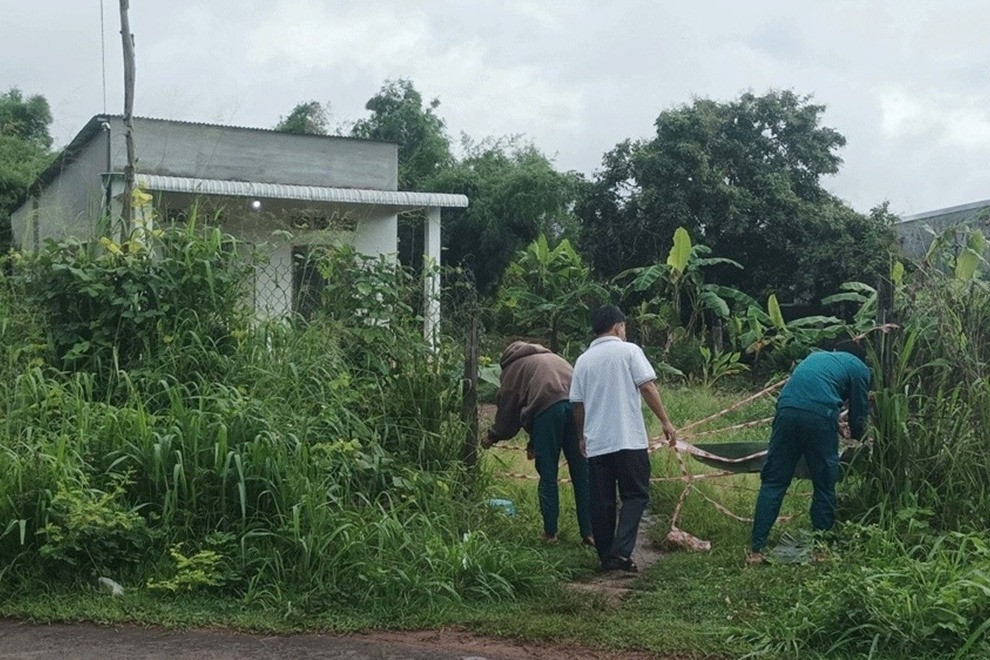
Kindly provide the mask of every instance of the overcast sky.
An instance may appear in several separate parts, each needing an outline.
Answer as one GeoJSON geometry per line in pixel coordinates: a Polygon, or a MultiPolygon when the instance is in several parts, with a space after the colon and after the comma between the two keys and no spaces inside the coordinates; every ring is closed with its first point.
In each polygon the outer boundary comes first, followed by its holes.
{"type": "MultiPolygon", "coordinates": [[[[907,214],[990,198],[990,3],[980,0],[788,0],[663,2],[641,0],[131,0],[130,21],[136,42],[137,80],[135,111],[137,115],[270,128],[301,101],[330,102],[334,123],[365,117],[364,104],[389,78],[410,78],[425,98],[440,98],[439,112],[455,140],[462,132],[474,138],[520,134],[553,157],[559,168],[593,174],[606,151],[625,138],[649,137],[658,112],[704,97],[730,101],[742,92],[789,88],[827,107],[824,123],[846,136],[842,169],[824,185],[862,212],[887,199],[895,213],[907,214]]],[[[43,94],[52,106],[56,144],[65,145],[90,117],[104,111],[100,0],[0,0],[0,92],[16,86],[26,94],[43,94]]],[[[108,112],[121,113],[123,102],[118,0],[104,0],[108,112]]]]}

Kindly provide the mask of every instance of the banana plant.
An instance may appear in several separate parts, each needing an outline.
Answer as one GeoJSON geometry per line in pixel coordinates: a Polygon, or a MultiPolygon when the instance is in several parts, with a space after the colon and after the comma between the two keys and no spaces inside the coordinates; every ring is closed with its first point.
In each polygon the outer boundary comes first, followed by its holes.
{"type": "Polygon", "coordinates": [[[775,294],[771,294],[768,298],[765,310],[756,305],[750,305],[744,318],[734,317],[730,320],[736,345],[741,347],[745,353],[754,355],[754,362],[758,362],[760,355],[767,349],[779,351],[795,343],[806,346],[812,346],[827,338],[833,338],[845,329],[845,324],[835,316],[814,315],[786,321],[775,294]]]}
{"type": "Polygon", "coordinates": [[[730,265],[737,268],[743,267],[732,259],[708,256],[712,252],[709,247],[701,244],[693,245],[687,229],[680,227],[674,232],[673,243],[665,262],[659,262],[649,266],[630,269],[617,276],[614,281],[628,280],[627,292],[654,294],[648,301],[651,306],[662,307],[669,304],[673,325],[682,325],[688,332],[696,332],[701,329],[702,314],[707,311],[722,319],[728,319],[730,315],[730,300],[749,302],[748,296],[733,288],[704,282],[703,269],[717,265],[730,265]]]}
{"type": "Polygon", "coordinates": [[[954,272],[957,282],[970,282],[977,274],[980,264],[985,262],[984,255],[987,245],[986,239],[981,232],[977,230],[969,234],[966,245],[956,258],[954,272]]]}
{"type": "Polygon", "coordinates": [[[947,273],[951,272],[959,283],[964,284],[979,277],[979,268],[986,265],[987,240],[980,230],[972,230],[966,226],[953,226],[938,234],[927,228],[934,236],[922,264],[947,273]]]}
{"type": "MultiPolygon", "coordinates": [[[[821,300],[823,305],[831,305],[844,302],[855,304],[857,307],[853,317],[853,324],[857,332],[865,331],[875,323],[877,311],[878,295],[876,288],[861,282],[847,282],[840,285],[840,292],[826,297],[821,300]]],[[[897,275],[896,279],[892,278],[896,286],[903,276],[903,265],[898,261],[892,273],[897,275]],[[899,273],[896,266],[900,266],[899,273]]]]}
{"type": "Polygon", "coordinates": [[[586,333],[588,313],[591,307],[609,299],[609,290],[594,282],[589,269],[566,238],[552,249],[546,237],[542,234],[524,250],[519,253],[507,270],[497,300],[499,314],[510,319],[515,332],[546,338],[552,351],[560,351],[567,337],[582,336],[586,333]]]}
{"type": "Polygon", "coordinates": [[[747,371],[750,367],[740,361],[742,356],[740,352],[724,352],[714,351],[702,345],[699,349],[702,358],[701,373],[701,385],[708,389],[721,379],[747,371]]]}

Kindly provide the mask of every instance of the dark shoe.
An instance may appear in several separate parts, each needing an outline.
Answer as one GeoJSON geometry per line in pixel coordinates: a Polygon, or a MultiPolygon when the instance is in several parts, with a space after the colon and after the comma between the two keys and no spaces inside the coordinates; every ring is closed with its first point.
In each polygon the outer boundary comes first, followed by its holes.
{"type": "Polygon", "coordinates": [[[585,546],[595,547],[595,541],[594,536],[589,534],[583,537],[582,542],[585,546]]]}
{"type": "Polygon", "coordinates": [[[602,562],[602,571],[612,571],[617,570],[632,573],[638,572],[638,567],[631,558],[626,558],[615,556],[608,556],[602,562]]]}

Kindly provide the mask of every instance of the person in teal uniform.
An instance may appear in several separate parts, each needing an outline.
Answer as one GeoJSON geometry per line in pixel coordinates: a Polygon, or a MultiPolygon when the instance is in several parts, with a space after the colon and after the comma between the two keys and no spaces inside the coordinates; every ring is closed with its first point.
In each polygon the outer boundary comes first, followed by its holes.
{"type": "Polygon", "coordinates": [[[778,397],[766,462],[761,472],[761,485],[756,503],[748,563],[762,563],[762,552],[800,458],[804,456],[813,486],[810,514],[813,530],[820,531],[829,530],[834,524],[836,504],[835,488],[839,471],[840,412],[844,404],[849,406],[848,424],[850,437],[861,440],[865,432],[869,413],[869,392],[871,384],[871,373],[865,362],[865,353],[857,342],[847,340],[838,344],[835,350],[813,352],[795,367],[778,397]]]}

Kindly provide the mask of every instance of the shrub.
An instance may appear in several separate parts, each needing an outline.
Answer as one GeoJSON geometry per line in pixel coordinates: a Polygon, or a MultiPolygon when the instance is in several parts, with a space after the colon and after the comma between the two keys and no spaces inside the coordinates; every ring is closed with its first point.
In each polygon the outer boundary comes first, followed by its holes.
{"type": "Polygon", "coordinates": [[[589,335],[591,310],[608,301],[610,292],[604,287],[594,282],[589,269],[567,239],[562,240],[552,249],[545,236],[541,236],[518,254],[505,273],[496,299],[496,316],[501,332],[509,335],[539,337],[552,351],[569,355],[579,353],[584,344],[579,339],[589,335]],[[574,339],[578,339],[578,346],[569,346],[574,339]]]}
{"type": "Polygon", "coordinates": [[[139,362],[152,359],[177,337],[184,337],[192,324],[199,338],[215,342],[229,335],[237,320],[243,281],[248,267],[227,244],[231,240],[215,229],[199,231],[192,219],[185,229],[169,228],[140,242],[132,240],[122,245],[103,238],[98,245],[49,241],[40,252],[21,257],[13,279],[46,318],[53,367],[104,373],[135,367],[139,362]]]}
{"type": "Polygon", "coordinates": [[[227,580],[225,573],[224,564],[228,561],[226,557],[212,549],[202,549],[189,556],[182,554],[182,544],[175,544],[169,550],[169,554],[174,564],[174,573],[171,577],[161,580],[149,579],[146,584],[149,589],[168,591],[174,593],[180,591],[188,591],[206,588],[214,588],[223,586],[227,580]]]}
{"type": "Polygon", "coordinates": [[[55,571],[62,574],[72,574],[79,570],[95,574],[115,573],[130,564],[136,564],[145,558],[144,553],[151,543],[151,536],[144,518],[122,502],[123,486],[118,483],[109,493],[87,488],[83,482],[72,489],[63,487],[55,493],[47,510],[47,522],[39,532],[44,540],[39,553],[55,571]]]}
{"type": "MultiPolygon", "coordinates": [[[[63,247],[35,257],[16,277],[16,284],[35,288],[25,304],[43,305],[56,350],[51,366],[32,365],[22,357],[0,362],[0,552],[5,580],[71,579],[75,571],[121,571],[149,588],[164,590],[220,589],[269,606],[342,607],[382,602],[415,608],[477,598],[510,599],[546,585],[558,569],[539,552],[518,553],[485,535],[491,519],[465,496],[469,476],[458,461],[465,431],[459,418],[461,355],[445,336],[428,343],[411,304],[422,284],[392,263],[328,251],[328,275],[347,273],[345,284],[331,285],[312,321],[244,323],[234,276],[241,266],[230,263],[220,234],[167,233],[157,239],[165,267],[129,248],[98,253],[63,247]],[[232,266],[215,284],[216,308],[184,310],[157,304],[181,305],[194,287],[208,292],[207,271],[232,266]],[[54,308],[57,300],[72,302],[72,292],[83,300],[81,317],[54,308]],[[84,348],[64,338],[94,326],[84,348]],[[48,296],[38,287],[62,277],[67,285],[48,296]],[[121,337],[115,324],[135,333],[134,341],[121,337]],[[139,292],[138,301],[124,299],[123,290],[139,292]]],[[[8,336],[20,343],[37,342],[42,326],[19,322],[8,336]]],[[[0,291],[0,305],[14,302],[0,291]]]]}

